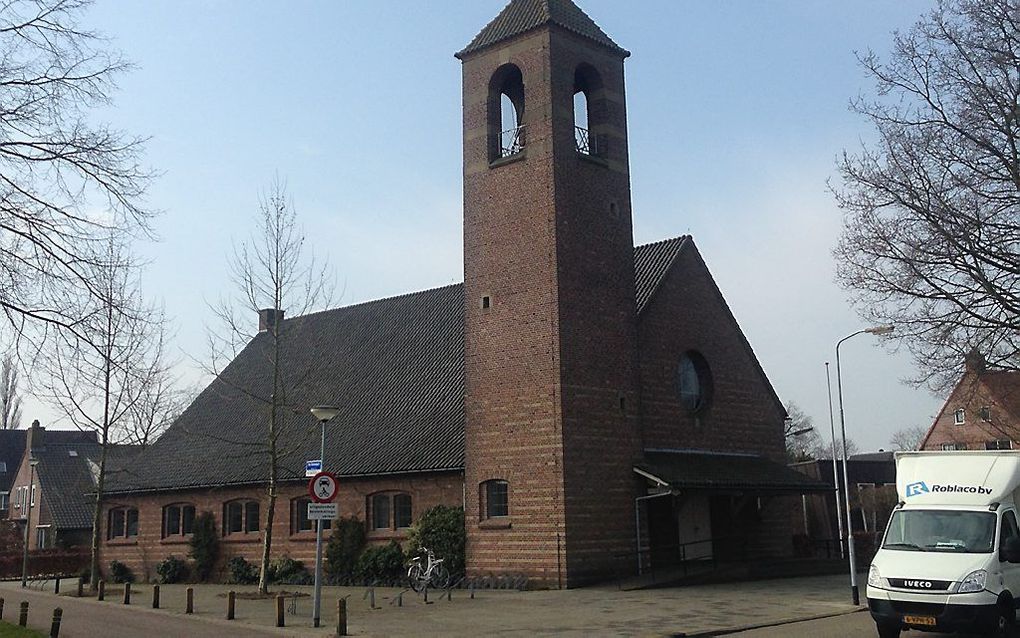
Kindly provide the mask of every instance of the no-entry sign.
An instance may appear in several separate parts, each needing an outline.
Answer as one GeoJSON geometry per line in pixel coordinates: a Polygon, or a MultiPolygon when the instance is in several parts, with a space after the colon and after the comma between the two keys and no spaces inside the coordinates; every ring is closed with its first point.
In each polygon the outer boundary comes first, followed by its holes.
{"type": "Polygon", "coordinates": [[[313,476],[309,484],[309,493],[313,501],[317,503],[330,503],[335,499],[338,491],[338,482],[335,476],[327,472],[320,472],[313,476]]]}

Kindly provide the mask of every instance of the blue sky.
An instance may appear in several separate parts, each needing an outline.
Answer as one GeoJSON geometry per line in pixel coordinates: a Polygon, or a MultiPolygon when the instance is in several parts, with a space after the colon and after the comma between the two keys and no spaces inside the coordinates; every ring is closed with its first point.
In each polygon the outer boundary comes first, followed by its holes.
{"type": "MultiPolygon", "coordinates": [[[[152,263],[144,280],[149,293],[163,301],[175,321],[180,351],[202,358],[206,325],[214,321],[206,304],[230,290],[224,267],[233,240],[244,239],[260,193],[278,173],[287,183],[315,253],[329,257],[337,271],[344,304],[462,281],[460,63],[452,56],[504,7],[504,0],[378,0],[371,2],[250,2],[214,0],[98,1],[85,17],[89,25],[105,32],[139,68],[121,79],[114,105],[102,117],[133,133],[148,136],[147,161],[162,174],[149,191],[149,204],[166,212],[156,223],[162,242],[141,247],[152,263]]],[[[721,2],[580,0],[580,6],[633,55],[626,63],[636,243],[691,233],[782,399],[796,401],[828,431],[824,366],[837,340],[862,326],[833,282],[831,255],[842,219],[826,187],[840,150],[870,135],[865,122],[847,110],[848,99],[866,87],[854,50],[887,51],[893,29],[907,29],[930,4],[922,2],[725,1],[721,2]]],[[[941,401],[897,382],[914,373],[905,357],[874,347],[862,335],[843,350],[848,427],[863,449],[878,449],[900,427],[929,424],[941,401]]],[[[184,356],[180,371],[188,381],[199,379],[184,356]]]]}

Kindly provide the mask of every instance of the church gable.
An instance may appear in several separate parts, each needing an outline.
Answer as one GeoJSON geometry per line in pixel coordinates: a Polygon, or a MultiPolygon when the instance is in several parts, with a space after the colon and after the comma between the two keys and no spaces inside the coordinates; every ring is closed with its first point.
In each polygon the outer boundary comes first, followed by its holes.
{"type": "Polygon", "coordinates": [[[645,449],[694,449],[762,454],[782,460],[784,452],[782,428],[786,412],[692,240],[688,239],[653,292],[645,302],[639,321],[639,340],[643,441],[645,449]]]}

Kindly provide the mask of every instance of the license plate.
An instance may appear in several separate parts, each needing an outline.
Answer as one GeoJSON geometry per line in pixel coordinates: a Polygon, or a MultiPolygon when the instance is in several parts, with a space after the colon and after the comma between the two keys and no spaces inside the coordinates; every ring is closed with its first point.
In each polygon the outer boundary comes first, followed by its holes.
{"type": "Polygon", "coordinates": [[[903,622],[910,625],[932,627],[936,626],[936,618],[931,616],[923,616],[907,615],[903,617],[903,622]]]}

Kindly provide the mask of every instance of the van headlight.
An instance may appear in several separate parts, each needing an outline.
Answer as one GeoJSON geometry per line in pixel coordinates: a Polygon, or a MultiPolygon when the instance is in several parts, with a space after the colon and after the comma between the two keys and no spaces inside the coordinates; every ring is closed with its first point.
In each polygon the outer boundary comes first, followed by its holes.
{"type": "Polygon", "coordinates": [[[869,571],[868,578],[867,582],[869,586],[876,587],[882,587],[881,576],[878,568],[876,564],[872,564],[869,571]]]}
{"type": "Polygon", "coordinates": [[[968,593],[979,592],[985,589],[987,574],[986,570],[976,570],[964,577],[961,582],[958,593],[968,593]]]}

